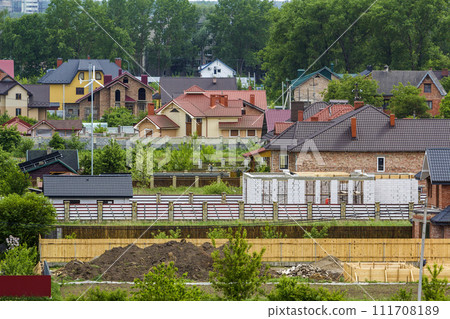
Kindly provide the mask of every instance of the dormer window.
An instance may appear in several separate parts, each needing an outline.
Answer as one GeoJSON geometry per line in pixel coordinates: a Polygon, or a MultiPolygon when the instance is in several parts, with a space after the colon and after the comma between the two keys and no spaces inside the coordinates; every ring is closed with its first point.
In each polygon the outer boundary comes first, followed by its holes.
{"type": "Polygon", "coordinates": [[[78,76],[78,79],[81,80],[79,81],[84,80],[84,72],[80,72],[78,76]]]}
{"type": "Polygon", "coordinates": [[[175,108],[174,108],[169,112],[179,113],[179,111],[175,108]]]}
{"type": "Polygon", "coordinates": [[[128,77],[124,77],[123,82],[124,83],[128,83],[129,79],[128,81],[128,77]]]}
{"type": "Polygon", "coordinates": [[[95,78],[97,79],[95,80],[101,80],[102,78],[102,76],[100,72],[96,72],[95,78]]]}
{"type": "Polygon", "coordinates": [[[425,83],[424,86],[424,93],[431,93],[431,83],[425,83]]]}

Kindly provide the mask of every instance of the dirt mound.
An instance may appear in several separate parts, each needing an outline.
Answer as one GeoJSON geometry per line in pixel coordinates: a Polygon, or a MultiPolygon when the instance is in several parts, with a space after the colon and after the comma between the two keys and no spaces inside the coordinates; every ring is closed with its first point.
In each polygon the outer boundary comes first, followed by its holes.
{"type": "Polygon", "coordinates": [[[326,280],[337,281],[342,276],[343,270],[341,267],[341,263],[339,259],[333,256],[328,256],[318,261],[310,264],[299,264],[290,268],[285,270],[281,270],[277,271],[278,276],[283,275],[290,277],[297,277],[308,278],[316,280],[326,280]]]}
{"type": "Polygon", "coordinates": [[[108,270],[102,277],[102,280],[113,281],[132,281],[136,278],[142,279],[153,267],[163,262],[168,263],[172,260],[178,269],[179,276],[187,272],[187,278],[196,281],[208,281],[209,277],[209,271],[213,270],[213,260],[210,255],[214,251],[214,247],[209,243],[205,243],[199,247],[183,240],[180,242],[172,241],[162,244],[155,244],[143,249],[135,246],[119,247],[109,250],[100,256],[90,261],[85,263],[75,260],[68,263],[57,275],[74,279],[93,280],[108,270]]]}
{"type": "Polygon", "coordinates": [[[318,261],[311,264],[315,267],[321,268],[323,270],[342,272],[343,270],[341,261],[336,257],[330,255],[318,261]]]}

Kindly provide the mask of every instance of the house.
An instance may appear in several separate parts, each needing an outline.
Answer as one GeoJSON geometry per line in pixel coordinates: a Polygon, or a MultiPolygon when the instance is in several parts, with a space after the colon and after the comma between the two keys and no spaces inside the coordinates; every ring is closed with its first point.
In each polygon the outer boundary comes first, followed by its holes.
{"type": "Polygon", "coordinates": [[[215,90],[217,91],[222,90],[237,90],[236,80],[233,78],[195,77],[160,77],[160,105],[157,104],[158,108],[168,103],[172,100],[185,93],[184,91],[195,85],[206,91],[215,90]]]}
{"type": "Polygon", "coordinates": [[[12,78],[16,77],[15,76],[14,71],[14,60],[8,60],[0,59],[0,70],[3,70],[3,74],[1,71],[0,74],[0,82],[4,76],[8,75],[12,78]]]}
{"type": "Polygon", "coordinates": [[[53,203],[58,204],[68,201],[72,204],[92,204],[101,201],[106,204],[121,204],[128,203],[133,196],[132,180],[130,174],[108,174],[106,175],[54,175],[45,175],[43,178],[43,192],[45,196],[52,200],[53,203]]]}
{"type": "Polygon", "coordinates": [[[199,67],[198,70],[199,68],[200,77],[205,78],[214,78],[212,77],[221,78],[231,78],[236,76],[236,71],[230,67],[220,60],[218,59],[217,59],[213,61],[199,67]]]}
{"type": "Polygon", "coordinates": [[[32,179],[43,178],[44,175],[63,175],[72,174],[77,175],[77,170],[73,169],[71,166],[67,165],[63,158],[64,157],[60,152],[56,151],[39,157],[35,157],[25,162],[18,164],[21,171],[30,175],[32,179]]]}
{"type": "Polygon", "coordinates": [[[330,67],[332,68],[324,67],[317,71],[305,75],[305,69],[297,69],[297,79],[291,80],[290,87],[292,94],[293,100],[296,101],[310,102],[311,103],[323,101],[323,97],[322,92],[328,87],[328,83],[333,80],[337,80],[341,79],[341,75],[333,72],[333,65],[330,67]]]}
{"type": "Polygon", "coordinates": [[[58,102],[50,102],[50,86],[41,84],[27,84],[22,86],[28,90],[29,94],[30,92],[28,103],[28,116],[39,121],[47,119],[47,110],[57,110],[60,105],[58,102]]]}
{"type": "MultiPolygon", "coordinates": [[[[123,72],[119,70],[119,75],[113,79],[111,75],[104,75],[104,87],[99,87],[94,90],[94,99],[93,103],[94,109],[94,119],[98,120],[112,107],[124,107],[131,111],[136,117],[141,112],[146,112],[147,103],[152,102],[152,95],[157,91],[148,85],[148,75],[141,75],[141,80],[139,80],[128,72],[123,72]]],[[[90,119],[91,105],[91,93],[88,93],[77,100],[80,118],[90,119]]]]}
{"type": "Polygon", "coordinates": [[[133,128],[138,131],[140,137],[162,137],[166,136],[171,137],[175,137],[179,126],[168,117],[165,115],[155,115],[154,103],[148,103],[148,112],[147,116],[137,123],[133,128]]]}
{"type": "Polygon", "coordinates": [[[444,137],[450,135],[450,119],[396,119],[394,114],[388,115],[378,108],[356,101],[354,110],[328,122],[298,121],[268,143],[262,151],[267,156],[272,173],[284,170],[297,171],[337,171],[352,172],[356,170],[362,170],[369,173],[409,173],[419,171],[422,167],[422,159],[427,148],[434,147],[450,147],[450,140],[444,137]]]}
{"type": "MultiPolygon", "coordinates": [[[[114,63],[108,60],[96,59],[70,59],[64,63],[62,58],[58,58],[57,63],[57,68],[49,70],[37,83],[50,85],[50,103],[59,103],[61,111],[64,108],[67,117],[80,117],[77,100],[87,94],[90,89],[83,87],[88,83],[79,81],[89,80],[89,71],[91,63],[95,68],[95,79],[104,85],[105,75],[110,75],[114,78],[118,76],[121,69],[122,59],[116,58],[114,63]]],[[[95,90],[99,85],[95,82],[93,86],[95,90]]]]}
{"type": "Polygon", "coordinates": [[[444,68],[441,70],[433,70],[433,72],[437,79],[440,81],[445,77],[448,77],[449,75],[448,68],[444,68]]]}
{"type": "MultiPolygon", "coordinates": [[[[62,156],[58,159],[63,162],[64,162],[65,165],[69,166],[72,170],[77,171],[79,170],[79,161],[78,150],[67,149],[64,149],[60,150],[54,150],[54,151],[60,153],[62,156]]],[[[53,151],[46,150],[28,150],[26,154],[26,160],[29,161],[35,160],[37,158],[47,155],[53,151]]]]}
{"type": "Polygon", "coordinates": [[[387,106],[392,95],[392,91],[397,84],[401,83],[406,86],[408,83],[420,89],[421,95],[426,97],[427,101],[426,102],[430,110],[429,111],[432,116],[439,115],[439,109],[441,100],[445,97],[447,93],[432,70],[419,71],[391,70],[386,66],[384,70],[373,70],[370,74],[371,77],[378,82],[379,87],[377,92],[383,96],[384,100],[384,105],[387,106]]]}
{"type": "Polygon", "coordinates": [[[28,129],[33,125],[31,125],[23,120],[16,116],[3,124],[3,126],[5,126],[9,128],[14,127],[16,127],[17,131],[18,131],[24,135],[26,135],[28,131],[28,129]]]}
{"type": "Polygon", "coordinates": [[[263,124],[262,131],[262,136],[263,136],[274,129],[276,121],[277,122],[285,122],[290,120],[291,114],[291,110],[287,109],[267,109],[264,114],[263,124]]]}
{"type": "Polygon", "coordinates": [[[432,230],[430,230],[430,238],[450,238],[450,206],[449,206],[444,209],[438,214],[430,219],[432,227],[432,230]]]}
{"type": "Polygon", "coordinates": [[[83,128],[81,120],[42,120],[35,124],[28,130],[28,134],[34,137],[40,136],[45,137],[50,137],[57,132],[61,136],[70,136],[74,134],[78,135],[83,128]]]}
{"type": "Polygon", "coordinates": [[[267,108],[266,92],[262,90],[253,91],[239,90],[233,90],[207,91],[197,86],[192,86],[181,95],[157,110],[156,109],[155,115],[164,115],[179,126],[172,134],[177,137],[190,136],[194,134],[198,136],[211,137],[257,137],[261,136],[264,113],[267,108]]]}

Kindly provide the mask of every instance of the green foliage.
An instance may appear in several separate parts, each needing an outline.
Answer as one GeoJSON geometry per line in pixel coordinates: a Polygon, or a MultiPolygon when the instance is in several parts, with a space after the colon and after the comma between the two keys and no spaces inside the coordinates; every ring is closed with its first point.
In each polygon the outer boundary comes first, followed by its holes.
{"type": "Polygon", "coordinates": [[[227,193],[231,193],[230,188],[227,184],[221,181],[219,182],[217,182],[217,181],[203,187],[206,193],[211,194],[222,194],[223,192],[227,193]]]}
{"type": "Polygon", "coordinates": [[[47,119],[50,120],[61,120],[62,118],[58,116],[56,112],[47,112],[47,119]]]}
{"type": "MultiPolygon", "coordinates": [[[[223,257],[217,250],[212,253],[212,257],[214,261],[213,266],[214,270],[210,274],[210,281],[216,292],[220,292],[226,300],[245,300],[250,298],[256,293],[260,293],[260,286],[268,280],[267,269],[262,267],[262,257],[265,251],[265,247],[258,253],[254,251],[251,255],[249,251],[252,245],[247,242],[246,237],[246,230],[240,227],[234,234],[230,229],[228,233],[228,243],[223,246],[223,257]]],[[[215,242],[213,238],[213,244],[215,247],[215,242]]]]}
{"type": "Polygon", "coordinates": [[[52,137],[48,144],[50,147],[56,150],[66,149],[65,148],[65,140],[61,137],[60,136],[58,132],[55,132],[52,137]]]}
{"type": "Polygon", "coordinates": [[[280,231],[277,231],[277,228],[273,225],[266,224],[265,227],[261,227],[260,229],[262,236],[262,238],[267,239],[282,238],[286,238],[287,236],[287,235],[280,231]]]}
{"type": "Polygon", "coordinates": [[[77,237],[75,232],[71,233],[73,234],[67,235],[63,238],[65,239],[76,239],[77,237]]]}
{"type": "Polygon", "coordinates": [[[216,151],[213,145],[202,145],[201,148],[201,155],[200,153],[202,163],[208,163],[212,162],[212,154],[213,156],[216,152],[216,151]]]}
{"type": "Polygon", "coordinates": [[[286,277],[284,275],[274,289],[270,292],[268,296],[268,300],[273,301],[341,301],[345,300],[346,291],[330,291],[327,289],[320,287],[316,289],[307,284],[298,282],[295,278],[290,277],[286,277]]]}
{"type": "Polygon", "coordinates": [[[11,119],[11,118],[7,113],[7,112],[0,114],[0,125],[5,123],[11,119]]]}
{"type": "Polygon", "coordinates": [[[28,174],[24,174],[19,168],[17,164],[11,157],[8,153],[1,150],[0,147],[0,167],[2,168],[0,171],[0,196],[3,196],[15,193],[21,195],[25,193],[31,184],[28,174]]]}
{"type": "Polygon", "coordinates": [[[175,231],[171,229],[169,230],[169,234],[167,235],[165,231],[163,231],[159,230],[158,233],[155,234],[154,232],[151,233],[152,237],[156,239],[176,239],[181,238],[181,229],[177,227],[175,231]]]}
{"type": "Polygon", "coordinates": [[[69,296],[66,300],[73,301],[77,301],[75,300],[82,301],[128,301],[128,295],[126,291],[121,289],[109,290],[100,290],[98,286],[94,289],[91,289],[86,293],[82,296],[69,296]]]}
{"type": "Polygon", "coordinates": [[[422,284],[423,286],[423,296],[425,301],[443,301],[450,300],[450,298],[446,296],[446,292],[450,289],[447,285],[448,285],[448,279],[446,278],[442,279],[438,279],[439,274],[444,270],[442,265],[438,266],[437,264],[434,264],[432,269],[428,264],[427,269],[430,274],[430,278],[423,276],[422,284]]]}
{"type": "Polygon", "coordinates": [[[447,77],[443,77],[440,81],[440,82],[448,94],[449,92],[450,94],[450,78],[448,75],[447,77]]]}
{"type": "Polygon", "coordinates": [[[177,171],[192,170],[193,166],[193,160],[192,162],[193,154],[193,148],[191,143],[184,143],[179,145],[178,149],[173,149],[170,154],[170,160],[167,166],[167,171],[177,171]]]}
{"type": "Polygon", "coordinates": [[[305,238],[324,238],[328,237],[328,229],[329,227],[325,225],[324,227],[323,225],[319,231],[316,227],[317,226],[313,226],[311,230],[310,229],[309,234],[305,232],[303,236],[305,238]]]}
{"type": "Polygon", "coordinates": [[[35,118],[26,117],[28,116],[19,115],[18,118],[22,120],[31,125],[33,125],[37,123],[37,120],[33,119],[35,118]]]}
{"type": "Polygon", "coordinates": [[[214,229],[209,228],[207,233],[207,237],[211,239],[223,238],[227,238],[228,233],[226,229],[224,228],[212,228],[214,229]]]}
{"type": "Polygon", "coordinates": [[[11,276],[20,276],[33,275],[33,269],[37,261],[37,252],[36,247],[32,247],[28,248],[26,244],[24,244],[17,247],[7,250],[4,256],[4,259],[0,261],[0,275],[11,276]]]}
{"type": "Polygon", "coordinates": [[[389,108],[398,118],[402,118],[410,116],[414,116],[420,118],[425,118],[430,117],[428,106],[427,106],[425,97],[420,95],[421,91],[420,89],[413,86],[409,83],[405,86],[400,82],[399,85],[394,87],[392,92],[393,96],[390,100],[389,108]]]}
{"type": "Polygon", "coordinates": [[[0,129],[0,147],[4,150],[8,152],[12,152],[19,144],[21,141],[21,135],[19,131],[18,132],[16,126],[13,126],[9,128],[5,126],[1,126],[0,129]]]}
{"type": "Polygon", "coordinates": [[[186,286],[186,273],[179,278],[177,274],[178,269],[174,265],[172,261],[168,265],[162,263],[152,269],[149,273],[145,275],[143,280],[135,279],[132,294],[132,299],[139,301],[198,301],[203,299],[203,294],[197,286],[191,287],[186,286]]]}
{"type": "Polygon", "coordinates": [[[327,101],[334,99],[341,99],[348,100],[350,105],[354,103],[356,83],[359,91],[358,93],[360,100],[368,104],[379,107],[382,105],[382,98],[377,92],[378,87],[378,83],[374,80],[368,77],[360,76],[359,75],[354,77],[346,73],[341,80],[333,80],[329,82],[328,87],[324,92],[324,100],[327,101]]]}
{"type": "MultiPolygon", "coordinates": [[[[104,146],[103,149],[94,149],[94,175],[102,174],[117,173],[122,173],[126,172],[126,151],[122,149],[120,145],[113,139],[111,139],[108,145],[104,146]]],[[[90,151],[81,151],[80,154],[80,166],[82,169],[82,174],[91,174],[91,155],[90,151]]]]}
{"type": "Polygon", "coordinates": [[[11,194],[4,197],[0,200],[0,238],[6,238],[10,235],[20,238],[21,242],[30,246],[37,245],[39,234],[45,235],[56,221],[56,216],[55,209],[49,199],[40,194],[31,193],[27,193],[22,196],[15,194],[11,194]]]}
{"type": "Polygon", "coordinates": [[[131,111],[130,112],[127,108],[121,107],[117,108],[110,108],[110,110],[104,114],[101,120],[103,122],[107,122],[109,127],[127,126],[131,126],[135,124],[135,119],[131,111]]]}
{"type": "Polygon", "coordinates": [[[65,143],[65,147],[66,149],[79,150],[84,150],[87,143],[86,142],[82,142],[80,141],[80,137],[75,134],[72,134],[70,139],[66,140],[65,143]]]}
{"type": "Polygon", "coordinates": [[[405,290],[407,289],[400,288],[396,293],[391,296],[390,300],[393,301],[412,301],[413,296],[412,295],[412,289],[409,290],[409,292],[405,290]]]}
{"type": "Polygon", "coordinates": [[[104,133],[108,131],[109,130],[105,127],[100,126],[96,126],[94,130],[94,133],[104,133]]]}
{"type": "Polygon", "coordinates": [[[440,107],[440,115],[445,118],[450,118],[450,94],[448,94],[445,98],[441,100],[440,107]]]}
{"type": "Polygon", "coordinates": [[[14,148],[13,155],[16,157],[26,157],[26,152],[34,147],[34,140],[31,138],[22,137],[22,138],[15,150],[14,148]]]}

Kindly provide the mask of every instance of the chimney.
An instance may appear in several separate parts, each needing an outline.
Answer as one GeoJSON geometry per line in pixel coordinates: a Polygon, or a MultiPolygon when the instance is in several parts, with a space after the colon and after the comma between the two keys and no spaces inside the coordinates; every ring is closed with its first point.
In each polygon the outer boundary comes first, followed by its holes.
{"type": "Polygon", "coordinates": [[[120,58],[115,58],[115,64],[120,68],[122,68],[122,59],[120,58]]]}
{"type": "Polygon", "coordinates": [[[357,136],[357,126],[356,117],[352,117],[351,120],[351,134],[353,139],[355,139],[357,136]]]}
{"type": "Polygon", "coordinates": [[[387,72],[389,72],[389,66],[387,65],[384,66],[384,71],[387,72]]]}
{"type": "Polygon", "coordinates": [[[217,78],[215,77],[213,77],[212,82],[214,84],[218,83],[217,82],[217,78]]]}
{"type": "Polygon", "coordinates": [[[215,105],[216,101],[216,95],[211,94],[210,97],[210,107],[216,106],[215,105]]]}
{"type": "Polygon", "coordinates": [[[141,77],[141,82],[146,85],[148,84],[148,75],[144,74],[142,74],[141,77]]]}
{"type": "Polygon", "coordinates": [[[395,127],[395,114],[390,114],[390,127],[395,127]]]}
{"type": "Polygon", "coordinates": [[[226,95],[220,95],[219,98],[220,105],[221,104],[226,107],[228,106],[228,96],[226,95]]]}
{"type": "Polygon", "coordinates": [[[364,101],[354,101],[354,108],[355,110],[363,106],[364,106],[364,101]]]}
{"type": "Polygon", "coordinates": [[[334,71],[334,64],[332,61],[330,65],[330,69],[333,73],[334,71]]]}
{"type": "Polygon", "coordinates": [[[155,115],[154,103],[148,103],[147,107],[148,109],[148,116],[155,115]]]}
{"type": "Polygon", "coordinates": [[[250,94],[250,103],[254,105],[255,105],[255,94],[250,94]]]}
{"type": "Polygon", "coordinates": [[[441,74],[443,77],[447,77],[449,76],[448,69],[449,68],[443,68],[441,72],[441,74]]]}
{"type": "Polygon", "coordinates": [[[298,69],[297,72],[297,77],[300,77],[304,74],[305,70],[303,69],[298,69]]]}
{"type": "Polygon", "coordinates": [[[309,104],[308,102],[292,101],[291,104],[291,116],[290,118],[291,122],[297,122],[298,120],[298,111],[304,111],[305,109],[309,104]]]}
{"type": "Polygon", "coordinates": [[[121,76],[122,74],[122,70],[120,67],[118,71],[118,76],[121,76]]]}
{"type": "Polygon", "coordinates": [[[304,113],[304,111],[302,110],[298,110],[298,121],[303,121],[304,113]]]}
{"type": "Polygon", "coordinates": [[[63,59],[62,58],[58,58],[57,61],[57,68],[63,64],[63,59]]]}
{"type": "Polygon", "coordinates": [[[90,55],[87,55],[87,59],[90,60],[90,55]]]}
{"type": "Polygon", "coordinates": [[[309,119],[311,119],[311,122],[318,122],[318,117],[317,116],[313,116],[309,119]]]}
{"type": "Polygon", "coordinates": [[[104,78],[104,85],[106,85],[112,81],[112,75],[105,75],[104,78]]]}

